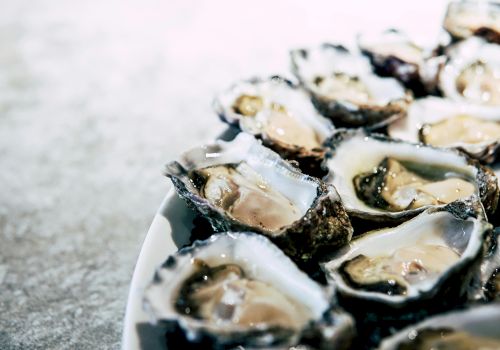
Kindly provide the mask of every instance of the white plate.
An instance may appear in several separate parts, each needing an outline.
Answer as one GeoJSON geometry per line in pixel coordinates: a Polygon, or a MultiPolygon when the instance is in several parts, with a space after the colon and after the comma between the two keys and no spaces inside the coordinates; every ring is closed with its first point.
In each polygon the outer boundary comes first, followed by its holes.
{"type": "MultiPolygon", "coordinates": [[[[141,349],[137,325],[148,322],[148,315],[143,311],[142,304],[142,297],[144,289],[152,279],[156,268],[166,260],[168,256],[176,252],[178,248],[186,242],[190,235],[194,214],[178,196],[172,188],[164,200],[154,219],[145,239],[134,272],[128,298],[122,341],[122,349],[127,350],[136,350],[141,349]]],[[[147,341],[147,349],[156,348],[155,344],[159,344],[158,339],[152,336],[151,339],[143,338],[142,341],[147,341]]]]}

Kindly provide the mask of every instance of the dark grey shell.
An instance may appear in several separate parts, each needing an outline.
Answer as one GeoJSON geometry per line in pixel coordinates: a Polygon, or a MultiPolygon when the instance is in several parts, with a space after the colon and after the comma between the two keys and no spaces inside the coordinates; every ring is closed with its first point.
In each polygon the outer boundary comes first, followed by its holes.
{"type": "MultiPolygon", "coordinates": [[[[204,158],[205,153],[217,153],[223,157],[225,152],[229,150],[235,151],[238,147],[239,140],[245,139],[253,145],[252,152],[252,157],[256,157],[272,167],[274,172],[281,177],[287,176],[317,185],[317,192],[314,201],[303,217],[289,226],[282,227],[278,232],[267,232],[257,227],[249,226],[232,218],[222,209],[214,206],[200,194],[199,190],[189,176],[189,171],[197,167],[193,160],[184,158],[178,162],[177,161],[167,164],[165,173],[171,180],[179,196],[204,217],[208,219],[215,232],[232,231],[253,231],[267,236],[295,261],[299,263],[304,263],[320,259],[324,253],[338,248],[348,243],[352,236],[353,230],[347,214],[334,187],[325,183],[318,179],[304,174],[270,150],[262,146],[259,141],[246,134],[239,134],[233,142],[218,142],[199,149],[204,158]]],[[[243,151],[238,155],[244,158],[247,154],[243,151]]],[[[219,161],[212,159],[215,164],[219,161]]],[[[294,188],[288,190],[294,192],[294,188]]]]}

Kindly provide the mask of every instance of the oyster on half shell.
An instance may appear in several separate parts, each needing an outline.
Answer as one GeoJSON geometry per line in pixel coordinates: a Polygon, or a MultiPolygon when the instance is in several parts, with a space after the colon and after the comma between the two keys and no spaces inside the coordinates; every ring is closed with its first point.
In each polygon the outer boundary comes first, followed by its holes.
{"type": "Polygon", "coordinates": [[[359,36],[357,40],[361,52],[369,58],[377,74],[396,78],[417,96],[425,95],[430,92],[434,91],[436,83],[439,64],[443,58],[434,57],[431,51],[419,46],[404,33],[395,29],[390,29],[379,33],[365,33],[359,36]]]}
{"type": "Polygon", "coordinates": [[[474,199],[470,201],[458,201],[440,208],[430,208],[412,219],[398,226],[369,232],[357,237],[351,241],[348,248],[324,265],[324,269],[337,288],[342,301],[359,306],[359,302],[382,308],[406,309],[423,307],[427,310],[450,307],[467,295],[467,288],[478,271],[483,252],[483,241],[491,234],[492,226],[486,221],[480,202],[474,199]],[[426,300],[439,300],[439,305],[426,305],[426,300]]]}
{"type": "Polygon", "coordinates": [[[319,47],[310,49],[299,49],[291,52],[292,66],[294,73],[305,88],[311,95],[314,104],[323,115],[331,119],[336,126],[359,126],[375,128],[385,125],[405,115],[408,105],[413,98],[395,78],[382,78],[373,73],[369,60],[364,56],[350,52],[343,46],[328,44],[324,44],[319,47]]]}
{"type": "Polygon", "coordinates": [[[495,44],[488,43],[476,37],[471,37],[448,48],[446,53],[449,58],[439,74],[439,86],[444,96],[457,101],[472,103],[481,105],[485,108],[490,108],[498,113],[500,110],[500,46],[495,44]]]}
{"type": "Polygon", "coordinates": [[[458,39],[465,39],[472,36],[478,36],[482,37],[488,41],[495,43],[500,44],[500,5],[497,1],[475,0],[463,0],[459,1],[453,1],[449,3],[443,25],[445,29],[450,33],[453,38],[458,39]]]}
{"type": "Polygon", "coordinates": [[[472,157],[491,164],[496,160],[500,146],[500,111],[479,105],[461,102],[435,97],[428,97],[414,102],[408,112],[407,118],[401,119],[390,125],[388,131],[389,136],[411,142],[420,142],[433,146],[460,149],[472,157]]]}
{"type": "Polygon", "coordinates": [[[237,347],[273,349],[299,345],[311,345],[316,349],[347,349],[353,337],[353,322],[350,317],[335,310],[331,302],[331,292],[312,280],[295,266],[292,261],[265,237],[247,232],[241,233],[229,232],[214,235],[204,241],[199,241],[169,257],[157,271],[154,279],[145,292],[145,304],[154,321],[164,326],[167,332],[182,332],[192,348],[197,346],[202,349],[232,349],[237,347]]]}
{"type": "Polygon", "coordinates": [[[167,165],[166,174],[172,181],[179,195],[209,220],[214,229],[219,232],[233,230],[250,230],[267,236],[297,262],[306,262],[318,257],[322,252],[345,245],[352,237],[352,227],[335,188],[315,178],[302,173],[247,133],[240,133],[232,142],[221,141],[202,147],[195,148],[185,153],[178,162],[173,162],[167,165]]]}
{"type": "Polygon", "coordinates": [[[457,151],[437,148],[390,139],[382,135],[369,134],[360,130],[339,130],[326,143],[331,149],[326,162],[331,174],[325,181],[335,186],[349,215],[363,220],[386,223],[404,221],[429,207],[441,206],[459,199],[465,199],[475,195],[479,196],[488,214],[492,214],[496,209],[499,193],[497,179],[492,170],[481,165],[476,161],[457,151]]]}
{"type": "Polygon", "coordinates": [[[317,112],[308,95],[304,90],[281,77],[275,76],[268,79],[262,79],[256,78],[239,82],[217,96],[214,102],[214,107],[221,119],[231,125],[236,125],[243,131],[251,134],[261,139],[264,145],[269,147],[286,159],[297,161],[302,171],[310,175],[321,177],[325,174],[325,170],[320,167],[325,154],[322,144],[326,138],[332,134],[334,128],[331,122],[317,112]]]}

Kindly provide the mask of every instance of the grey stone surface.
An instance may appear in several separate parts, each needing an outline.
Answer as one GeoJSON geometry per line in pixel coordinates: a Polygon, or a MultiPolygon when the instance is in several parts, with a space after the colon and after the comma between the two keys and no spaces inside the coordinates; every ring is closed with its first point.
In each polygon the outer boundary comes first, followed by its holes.
{"type": "Polygon", "coordinates": [[[412,14],[415,23],[405,23],[407,30],[422,34],[419,19],[438,24],[440,14],[426,12],[424,4],[393,1],[344,3],[340,2],[301,1],[251,2],[235,2],[94,0],[0,0],[0,349],[119,349],[129,283],[142,241],[153,216],[170,184],[161,175],[162,165],[184,149],[216,136],[223,128],[211,111],[210,105],[214,93],[238,78],[284,72],[288,69],[288,49],[306,44],[351,39],[362,25],[380,29],[402,23],[401,16],[412,14]],[[378,17],[371,15],[384,6],[393,8],[399,17],[383,10],[378,17]]]}

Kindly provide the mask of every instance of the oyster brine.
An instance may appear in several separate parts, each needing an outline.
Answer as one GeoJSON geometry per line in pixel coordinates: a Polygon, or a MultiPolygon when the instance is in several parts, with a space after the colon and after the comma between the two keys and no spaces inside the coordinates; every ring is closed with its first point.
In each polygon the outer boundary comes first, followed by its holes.
{"type": "MultiPolygon", "coordinates": [[[[403,312],[425,305],[428,312],[454,306],[466,297],[470,283],[480,269],[480,263],[483,253],[483,242],[491,233],[492,227],[485,219],[480,202],[456,202],[441,208],[431,208],[412,219],[396,227],[367,232],[351,241],[348,249],[340,254],[325,265],[325,270],[337,288],[344,301],[356,305],[361,301],[374,307],[399,309],[403,312]],[[426,300],[439,300],[439,305],[426,305],[426,300]]],[[[381,316],[391,313],[387,309],[381,316]]]]}
{"type": "Polygon", "coordinates": [[[170,258],[159,268],[153,281],[146,290],[146,306],[155,321],[166,326],[167,330],[181,331],[193,347],[198,344],[204,348],[223,349],[241,346],[248,348],[270,348],[310,344],[319,349],[347,349],[353,336],[353,322],[350,317],[334,310],[329,291],[319,285],[302,272],[275,246],[265,237],[251,233],[229,233],[215,234],[205,241],[198,241],[192,246],[181,250],[170,258]]]}
{"type": "Polygon", "coordinates": [[[179,195],[209,220],[216,231],[239,230],[250,230],[266,235],[296,261],[306,262],[319,257],[323,252],[346,245],[352,236],[352,227],[335,188],[315,178],[303,174],[248,134],[241,133],[231,142],[219,142],[189,151],[183,155],[180,161],[171,163],[167,166],[166,173],[171,179],[179,195]]]}
{"type": "Polygon", "coordinates": [[[492,214],[496,209],[499,192],[497,178],[491,170],[457,151],[436,148],[390,139],[382,135],[370,134],[357,130],[340,130],[326,142],[332,148],[326,162],[331,174],[326,181],[335,186],[349,215],[365,220],[381,222],[401,222],[417,214],[430,206],[440,206],[458,199],[465,199],[473,195],[479,195],[487,213],[492,214]]]}
{"type": "Polygon", "coordinates": [[[232,125],[236,125],[243,131],[262,139],[263,143],[278,153],[285,159],[297,161],[303,172],[320,177],[326,173],[320,166],[324,158],[323,142],[333,131],[333,126],[331,122],[317,112],[305,91],[283,78],[276,76],[268,79],[260,79],[256,78],[239,82],[217,96],[214,102],[215,110],[222,120],[232,125]]]}
{"type": "Polygon", "coordinates": [[[407,118],[399,120],[387,128],[389,136],[411,142],[420,142],[439,147],[456,148],[463,151],[472,157],[488,163],[495,162],[500,146],[500,108],[494,109],[475,104],[453,101],[454,100],[434,97],[428,97],[414,102],[409,110],[407,118]]]}
{"type": "Polygon", "coordinates": [[[350,53],[344,46],[324,44],[322,46],[308,50],[302,49],[292,51],[291,55],[293,72],[305,88],[311,95],[313,101],[320,112],[325,116],[331,119],[335,125],[350,126],[360,126],[372,128],[381,127],[405,115],[408,106],[412,99],[411,94],[407,93],[403,86],[395,78],[383,78],[374,74],[367,58],[359,54],[350,53]]]}

